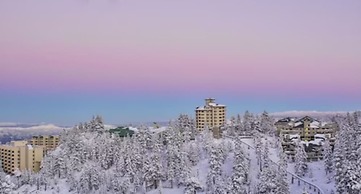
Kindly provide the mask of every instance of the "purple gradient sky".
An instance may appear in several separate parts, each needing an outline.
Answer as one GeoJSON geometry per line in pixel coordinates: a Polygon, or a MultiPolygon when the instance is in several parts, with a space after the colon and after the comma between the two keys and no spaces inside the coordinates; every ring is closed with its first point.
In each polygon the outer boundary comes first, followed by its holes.
{"type": "Polygon", "coordinates": [[[133,121],[164,120],[175,117],[180,112],[193,113],[194,106],[203,104],[203,97],[214,96],[222,103],[229,105],[230,115],[249,109],[258,112],[264,109],[278,111],[299,109],[326,110],[355,110],[361,108],[361,1],[235,1],[210,1],[200,0],[168,1],[164,0],[140,1],[107,1],[63,0],[58,2],[41,0],[35,1],[6,1],[0,1],[0,93],[0,121],[12,121],[70,123],[85,119],[93,114],[103,114],[112,123],[133,121]],[[155,105],[163,105],[160,110],[151,112],[155,105]],[[57,114],[48,114],[56,108],[57,114]],[[143,113],[138,115],[134,108],[143,113]]]}

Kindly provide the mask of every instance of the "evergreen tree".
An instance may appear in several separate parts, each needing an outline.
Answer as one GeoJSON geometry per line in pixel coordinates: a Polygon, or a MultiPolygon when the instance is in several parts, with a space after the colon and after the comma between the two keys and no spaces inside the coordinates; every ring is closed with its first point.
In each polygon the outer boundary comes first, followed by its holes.
{"type": "Polygon", "coordinates": [[[357,173],[361,171],[360,164],[357,162],[360,161],[359,156],[360,143],[358,142],[359,138],[359,120],[357,116],[349,114],[347,114],[346,118],[338,120],[338,125],[340,128],[336,135],[336,139],[334,151],[334,160],[335,176],[336,188],[338,193],[350,193],[352,194],[361,192],[361,177],[359,173],[357,173]]]}
{"type": "Polygon", "coordinates": [[[270,165],[269,162],[269,153],[268,142],[266,142],[264,147],[263,150],[262,155],[263,167],[268,167],[270,165]]]}
{"type": "Polygon", "coordinates": [[[324,143],[323,146],[323,156],[325,168],[326,174],[328,174],[332,172],[333,162],[333,157],[332,148],[331,146],[328,138],[326,138],[324,143]]]}
{"type": "Polygon", "coordinates": [[[242,135],[244,135],[248,134],[248,135],[252,133],[253,129],[254,117],[249,111],[244,112],[243,121],[242,125],[243,124],[242,128],[245,134],[242,135]]]}
{"type": "Polygon", "coordinates": [[[153,152],[151,152],[149,157],[146,159],[145,164],[145,171],[144,178],[148,183],[152,183],[154,187],[154,189],[158,188],[159,181],[161,180],[161,176],[162,176],[160,172],[161,172],[162,166],[160,160],[160,143],[157,141],[154,142],[153,152]]]}
{"type": "Polygon", "coordinates": [[[249,171],[248,158],[244,155],[243,150],[241,146],[241,142],[240,138],[236,138],[235,143],[234,159],[232,175],[231,175],[228,186],[228,193],[233,194],[243,193],[247,193],[247,186],[249,182],[248,177],[249,171]]]}
{"type": "Polygon", "coordinates": [[[5,173],[0,173],[0,194],[8,194],[12,193],[13,189],[15,188],[15,184],[11,182],[10,175],[5,175],[5,173]]]}
{"type": "Polygon", "coordinates": [[[261,115],[260,122],[260,130],[258,130],[262,133],[266,133],[271,134],[273,135],[275,131],[273,123],[274,123],[273,119],[269,116],[268,112],[264,111],[261,115]]]}
{"type": "Polygon", "coordinates": [[[222,184],[221,183],[223,182],[222,175],[222,168],[221,170],[222,162],[220,156],[221,154],[218,148],[216,147],[214,147],[211,151],[209,162],[209,172],[208,172],[206,184],[207,184],[207,193],[215,193],[219,190],[222,190],[218,188],[221,187],[222,187],[222,184]]]}
{"type": "Polygon", "coordinates": [[[80,175],[78,186],[78,192],[81,193],[87,194],[93,191],[99,190],[100,187],[102,183],[102,178],[98,169],[95,165],[86,165],[80,175]]]}
{"type": "Polygon", "coordinates": [[[278,185],[277,181],[278,180],[274,178],[277,176],[275,172],[272,168],[268,166],[269,167],[262,168],[264,169],[260,172],[260,176],[258,186],[258,193],[261,194],[277,194],[278,185]]]}
{"type": "Polygon", "coordinates": [[[105,128],[104,127],[104,123],[102,117],[100,115],[96,115],[98,116],[92,117],[94,118],[90,121],[88,130],[90,130],[90,132],[103,132],[105,128]]]}
{"type": "Polygon", "coordinates": [[[295,163],[295,174],[297,174],[299,176],[304,176],[306,173],[308,169],[307,160],[307,152],[306,154],[304,146],[299,140],[296,145],[295,163]]]}
{"type": "Polygon", "coordinates": [[[194,194],[198,191],[196,190],[201,190],[202,188],[199,180],[195,177],[191,177],[189,178],[188,178],[185,184],[186,187],[185,188],[184,194],[194,194]]]}

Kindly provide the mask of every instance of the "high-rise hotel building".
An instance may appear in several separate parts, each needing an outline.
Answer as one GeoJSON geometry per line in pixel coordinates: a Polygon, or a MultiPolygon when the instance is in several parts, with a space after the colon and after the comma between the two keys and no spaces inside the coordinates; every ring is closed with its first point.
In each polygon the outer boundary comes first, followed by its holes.
{"type": "Polygon", "coordinates": [[[44,147],[44,151],[47,152],[55,149],[59,144],[59,136],[51,136],[53,135],[47,136],[40,135],[38,136],[33,136],[31,140],[29,140],[29,144],[35,146],[42,146],[44,147]]]}
{"type": "Polygon", "coordinates": [[[204,106],[196,107],[196,128],[200,130],[203,130],[206,126],[210,129],[212,129],[215,127],[219,127],[225,124],[226,108],[226,107],[227,106],[216,103],[214,98],[209,98],[205,99],[205,104],[204,106]]]}
{"type": "Polygon", "coordinates": [[[43,152],[44,148],[41,146],[34,146],[30,145],[27,141],[13,141],[6,145],[0,145],[0,158],[2,162],[2,167],[4,172],[13,174],[17,169],[21,171],[28,170],[36,172],[40,171],[41,162],[43,158],[43,152]]]}

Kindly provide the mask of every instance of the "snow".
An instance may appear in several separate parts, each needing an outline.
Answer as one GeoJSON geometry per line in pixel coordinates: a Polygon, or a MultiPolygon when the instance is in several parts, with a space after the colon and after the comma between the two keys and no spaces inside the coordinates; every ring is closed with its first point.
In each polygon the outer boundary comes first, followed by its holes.
{"type": "Polygon", "coordinates": [[[117,128],[117,126],[115,125],[104,124],[104,129],[107,130],[117,128]]]}
{"type": "Polygon", "coordinates": [[[64,179],[60,179],[56,186],[50,188],[49,187],[47,191],[43,190],[37,190],[37,186],[35,185],[32,186],[28,185],[23,186],[17,190],[17,193],[28,193],[45,194],[53,193],[66,194],[75,194],[75,192],[69,192],[69,188],[68,185],[64,179]],[[57,190],[59,191],[61,192],[57,192],[57,190]]]}
{"type": "Polygon", "coordinates": [[[221,107],[225,107],[225,105],[214,103],[209,103],[209,106],[221,107]]]}
{"type": "MultiPolygon", "coordinates": [[[[315,162],[311,162],[307,163],[308,165],[308,167],[312,173],[307,173],[309,174],[302,178],[318,186],[323,190],[325,194],[327,194],[331,193],[331,189],[335,191],[335,184],[334,180],[333,180],[327,176],[326,175],[323,161],[319,161],[315,162]]],[[[294,163],[289,163],[288,166],[288,171],[294,173],[294,163]]]]}
{"type": "Polygon", "coordinates": [[[306,141],[301,141],[301,143],[306,144],[304,145],[309,146],[309,144],[320,145],[322,145],[323,140],[321,139],[314,139],[316,140],[306,141]]]}
{"type": "MultiPolygon", "coordinates": [[[[157,127],[159,128],[153,127],[149,127],[147,128],[151,131],[150,132],[154,133],[158,133],[163,132],[169,129],[168,127],[164,126],[160,127],[157,127]]],[[[135,127],[129,126],[129,128],[128,126],[129,130],[131,130],[135,132],[138,132],[139,130],[139,129],[135,127]]]]}
{"type": "MultiPolygon", "coordinates": [[[[307,163],[312,170],[312,174],[310,176],[309,174],[301,178],[311,183],[316,185],[322,189],[323,193],[328,194],[332,192],[330,191],[335,189],[334,181],[329,178],[329,177],[325,175],[324,164],[323,166],[323,161],[314,162],[307,163]]],[[[308,192],[311,193],[318,193],[313,191],[313,189],[310,190],[309,189],[309,186],[302,183],[298,187],[298,183],[295,178],[295,183],[291,185],[289,180],[291,194],[296,193],[301,193],[305,190],[309,190],[308,192]]],[[[279,162],[278,151],[276,148],[270,147],[269,152],[269,158],[274,162],[279,162]]],[[[256,157],[255,153],[251,149],[250,153],[251,165],[251,169],[255,169],[258,165],[253,161],[256,161],[256,157]]],[[[253,139],[241,139],[245,143],[245,149],[249,148],[246,144],[247,144],[253,147],[253,139]]],[[[294,174],[294,163],[288,161],[288,166],[287,171],[294,174]]],[[[275,139],[268,137],[267,136],[267,140],[263,139],[263,142],[268,141],[270,146],[274,143],[275,139]]],[[[251,171],[251,176],[256,178],[257,174],[253,171],[251,171]]]]}
{"type": "Polygon", "coordinates": [[[320,122],[316,121],[314,121],[310,123],[310,127],[313,128],[319,128],[320,124],[320,122]]]}
{"type": "Polygon", "coordinates": [[[153,190],[146,193],[148,194],[184,194],[184,188],[172,188],[174,189],[166,188],[162,188],[161,191],[157,189],[158,190],[153,190]]]}
{"type": "Polygon", "coordinates": [[[197,107],[196,110],[205,110],[205,107],[203,106],[199,107],[197,107]]]}
{"type": "Polygon", "coordinates": [[[158,133],[163,132],[169,129],[168,127],[161,127],[157,128],[153,127],[149,127],[149,130],[154,133],[158,133]]]}
{"type": "MultiPolygon", "coordinates": [[[[334,182],[325,175],[325,171],[323,165],[323,161],[308,163],[309,167],[312,169],[312,173],[308,173],[305,177],[299,178],[301,184],[299,186],[296,178],[295,184],[291,184],[292,173],[294,173],[294,163],[288,163],[288,175],[287,179],[290,187],[291,193],[302,193],[303,189],[313,194],[314,194],[313,188],[308,185],[310,183],[317,185],[327,194],[334,190],[334,182]]],[[[245,156],[250,159],[249,168],[250,168],[249,177],[250,181],[250,188],[253,194],[256,186],[259,184],[259,171],[260,167],[257,160],[257,155],[254,148],[254,138],[249,136],[241,138],[243,151],[245,156]]],[[[196,165],[191,167],[191,175],[197,179],[204,188],[207,184],[207,176],[210,170],[210,159],[209,154],[204,151],[200,154],[199,162],[196,165]]],[[[36,185],[32,186],[28,185],[24,186],[17,190],[18,193],[35,192],[40,194],[51,193],[57,193],[57,191],[66,194],[75,194],[77,191],[69,192],[69,187],[65,179],[56,179],[57,183],[46,191],[42,190],[36,192],[36,185]]],[[[279,161],[279,151],[276,145],[277,140],[273,137],[271,137],[262,134],[261,140],[264,145],[268,145],[269,153],[268,157],[272,166],[279,161]]],[[[222,170],[222,176],[228,177],[232,176],[234,160],[234,152],[230,152],[225,159],[223,164],[220,166],[222,170]]],[[[171,189],[164,184],[165,188],[147,191],[147,193],[152,194],[162,193],[165,194],[177,194],[184,193],[185,188],[182,186],[171,189]]],[[[234,139],[230,137],[225,136],[221,139],[215,139],[209,140],[211,145],[216,146],[231,144],[234,149],[234,139]]],[[[95,135],[84,133],[86,134],[82,134],[82,140],[84,145],[90,145],[95,142],[96,142],[98,137],[93,136],[95,135]]],[[[168,127],[161,127],[157,128],[153,127],[148,127],[149,131],[157,134],[169,129],[168,127]]],[[[319,143],[323,141],[324,134],[319,134],[314,141],[306,142],[301,143],[319,143]]],[[[58,155],[62,153],[60,150],[61,146],[52,154],[58,155]]],[[[289,136],[292,139],[300,137],[297,133],[289,136]]],[[[136,127],[129,127],[130,130],[139,131],[136,127]]],[[[205,191],[199,192],[196,193],[202,194],[206,193],[205,191]]],[[[210,144],[207,144],[203,147],[206,147],[210,144]]],[[[114,171],[114,169],[110,169],[109,171],[114,171]]],[[[89,165],[89,162],[85,164],[89,165]]]]}
{"type": "Polygon", "coordinates": [[[300,137],[300,135],[298,134],[290,134],[289,137],[291,139],[299,139],[300,137]]]}
{"type": "Polygon", "coordinates": [[[302,122],[297,122],[293,125],[296,127],[302,124],[302,122]]]}
{"type": "Polygon", "coordinates": [[[135,132],[139,131],[138,128],[136,128],[131,126],[127,127],[130,129],[128,130],[131,130],[135,132]]]}
{"type": "Polygon", "coordinates": [[[316,138],[320,138],[325,139],[325,134],[315,134],[314,137],[316,138]]]}

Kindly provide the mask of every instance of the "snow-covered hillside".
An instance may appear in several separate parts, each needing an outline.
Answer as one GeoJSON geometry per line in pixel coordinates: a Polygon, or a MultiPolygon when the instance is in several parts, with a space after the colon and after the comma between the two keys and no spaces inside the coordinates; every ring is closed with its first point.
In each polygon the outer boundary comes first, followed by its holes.
{"type": "MultiPolygon", "coordinates": [[[[44,159],[42,169],[39,173],[22,172],[18,178],[13,177],[6,189],[15,189],[14,193],[66,193],[70,194],[81,193],[161,193],[165,194],[182,193],[203,193],[207,194],[222,193],[238,194],[243,193],[274,193],[290,194],[307,193],[327,194],[335,192],[355,194],[361,190],[361,178],[359,173],[360,165],[359,159],[361,147],[358,143],[347,144],[347,138],[353,142],[359,142],[356,134],[360,131],[357,114],[339,120],[340,127],[334,150],[325,147],[325,158],[333,158],[333,160],[324,160],[313,162],[307,162],[303,147],[296,148],[297,152],[294,163],[287,159],[273,130],[271,118],[265,113],[260,117],[254,117],[249,113],[240,119],[232,121],[223,132],[223,139],[214,139],[210,131],[206,130],[200,133],[196,130],[190,118],[185,116],[159,131],[151,130],[147,127],[140,127],[132,137],[120,138],[107,132],[99,116],[89,122],[65,131],[62,135],[61,145],[44,159]]],[[[1,176],[1,180],[8,180],[1,176]]]]}

